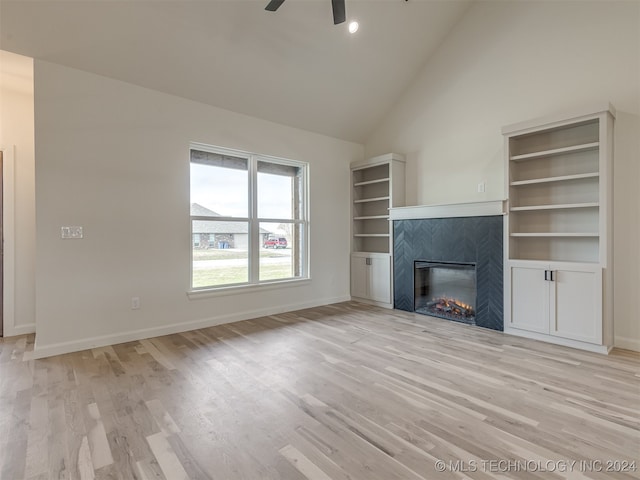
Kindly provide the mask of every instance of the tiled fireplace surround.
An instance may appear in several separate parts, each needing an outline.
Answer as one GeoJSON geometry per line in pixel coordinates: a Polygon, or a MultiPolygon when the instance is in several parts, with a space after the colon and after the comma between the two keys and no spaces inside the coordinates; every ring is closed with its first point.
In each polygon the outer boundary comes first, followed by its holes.
{"type": "Polygon", "coordinates": [[[503,217],[499,215],[446,218],[412,219],[393,220],[394,248],[394,308],[413,312],[414,278],[414,261],[419,260],[476,263],[477,287],[476,322],[478,326],[503,331],[503,217]]]}

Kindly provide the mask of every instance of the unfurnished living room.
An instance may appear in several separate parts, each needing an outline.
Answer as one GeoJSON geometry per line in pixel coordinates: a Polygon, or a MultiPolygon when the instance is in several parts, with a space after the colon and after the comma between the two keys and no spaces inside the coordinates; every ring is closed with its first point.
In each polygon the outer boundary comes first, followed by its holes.
{"type": "Polygon", "coordinates": [[[640,0],[0,0],[0,272],[0,480],[98,479],[241,480],[639,479],[640,471],[640,0]]]}

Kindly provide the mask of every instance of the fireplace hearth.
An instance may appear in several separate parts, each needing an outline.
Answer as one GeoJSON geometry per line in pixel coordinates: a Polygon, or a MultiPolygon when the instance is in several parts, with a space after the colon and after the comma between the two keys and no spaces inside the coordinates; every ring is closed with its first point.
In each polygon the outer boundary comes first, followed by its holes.
{"type": "Polygon", "coordinates": [[[437,262],[419,260],[414,262],[414,312],[469,324],[475,325],[476,309],[476,268],[475,263],[437,262]]]}

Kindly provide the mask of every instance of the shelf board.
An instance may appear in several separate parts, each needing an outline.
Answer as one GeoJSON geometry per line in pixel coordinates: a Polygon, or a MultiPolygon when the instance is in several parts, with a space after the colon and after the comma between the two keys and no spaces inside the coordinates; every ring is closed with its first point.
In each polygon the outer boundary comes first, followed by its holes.
{"type": "Polygon", "coordinates": [[[511,155],[510,160],[515,161],[520,161],[539,158],[552,156],[583,151],[593,150],[599,148],[599,141],[590,143],[542,151],[512,156],[511,155]]]}
{"type": "Polygon", "coordinates": [[[389,215],[374,215],[370,216],[363,216],[353,217],[353,220],[364,220],[383,219],[389,219],[389,215]]]}
{"type": "Polygon", "coordinates": [[[510,236],[513,237],[568,237],[583,237],[588,238],[593,237],[598,238],[600,234],[592,232],[590,233],[582,232],[570,233],[544,232],[539,233],[511,233],[510,236]]]}
{"type": "Polygon", "coordinates": [[[384,201],[388,201],[390,197],[388,196],[384,196],[382,197],[368,198],[364,199],[354,200],[354,203],[364,203],[371,202],[384,201]]]}
{"type": "Polygon", "coordinates": [[[531,179],[531,180],[514,181],[510,183],[511,186],[530,185],[535,184],[556,182],[563,181],[567,181],[580,179],[595,178],[600,177],[598,172],[593,173],[589,173],[569,175],[551,177],[531,179]]]}
{"type": "Polygon", "coordinates": [[[388,250],[381,251],[381,249],[377,250],[366,250],[368,251],[361,250],[353,251],[352,254],[355,255],[367,255],[371,254],[378,255],[383,255],[387,256],[390,255],[388,251],[388,250]]]}
{"type": "Polygon", "coordinates": [[[531,258],[515,256],[510,256],[508,260],[509,261],[527,262],[538,263],[542,261],[547,263],[552,262],[560,262],[564,264],[584,265],[586,264],[593,265],[597,265],[601,263],[597,260],[569,260],[563,259],[537,258],[531,258]]]}
{"type": "Polygon", "coordinates": [[[383,178],[374,180],[359,182],[353,184],[354,187],[369,185],[379,183],[389,182],[390,178],[386,177],[388,178],[383,178]]]}
{"type": "Polygon", "coordinates": [[[599,207],[599,202],[588,202],[586,203],[563,204],[543,205],[531,206],[511,207],[510,211],[514,212],[519,211],[530,211],[545,210],[560,209],[583,208],[595,208],[599,207]]]}
{"type": "Polygon", "coordinates": [[[388,237],[391,235],[389,234],[355,234],[352,236],[357,237],[388,237]]]}

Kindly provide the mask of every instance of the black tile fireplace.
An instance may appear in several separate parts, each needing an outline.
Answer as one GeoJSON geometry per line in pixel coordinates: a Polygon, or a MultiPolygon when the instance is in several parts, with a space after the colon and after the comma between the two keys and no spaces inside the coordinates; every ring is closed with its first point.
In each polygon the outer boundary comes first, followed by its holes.
{"type": "MultiPolygon", "coordinates": [[[[461,300],[465,305],[472,305],[474,310],[473,321],[476,325],[497,330],[503,330],[503,219],[501,215],[488,216],[394,220],[394,273],[394,308],[412,312],[416,311],[415,288],[415,265],[419,262],[450,264],[475,264],[476,293],[475,304],[469,301],[461,300]]],[[[450,307],[442,303],[437,309],[446,312],[450,307]]]]}

